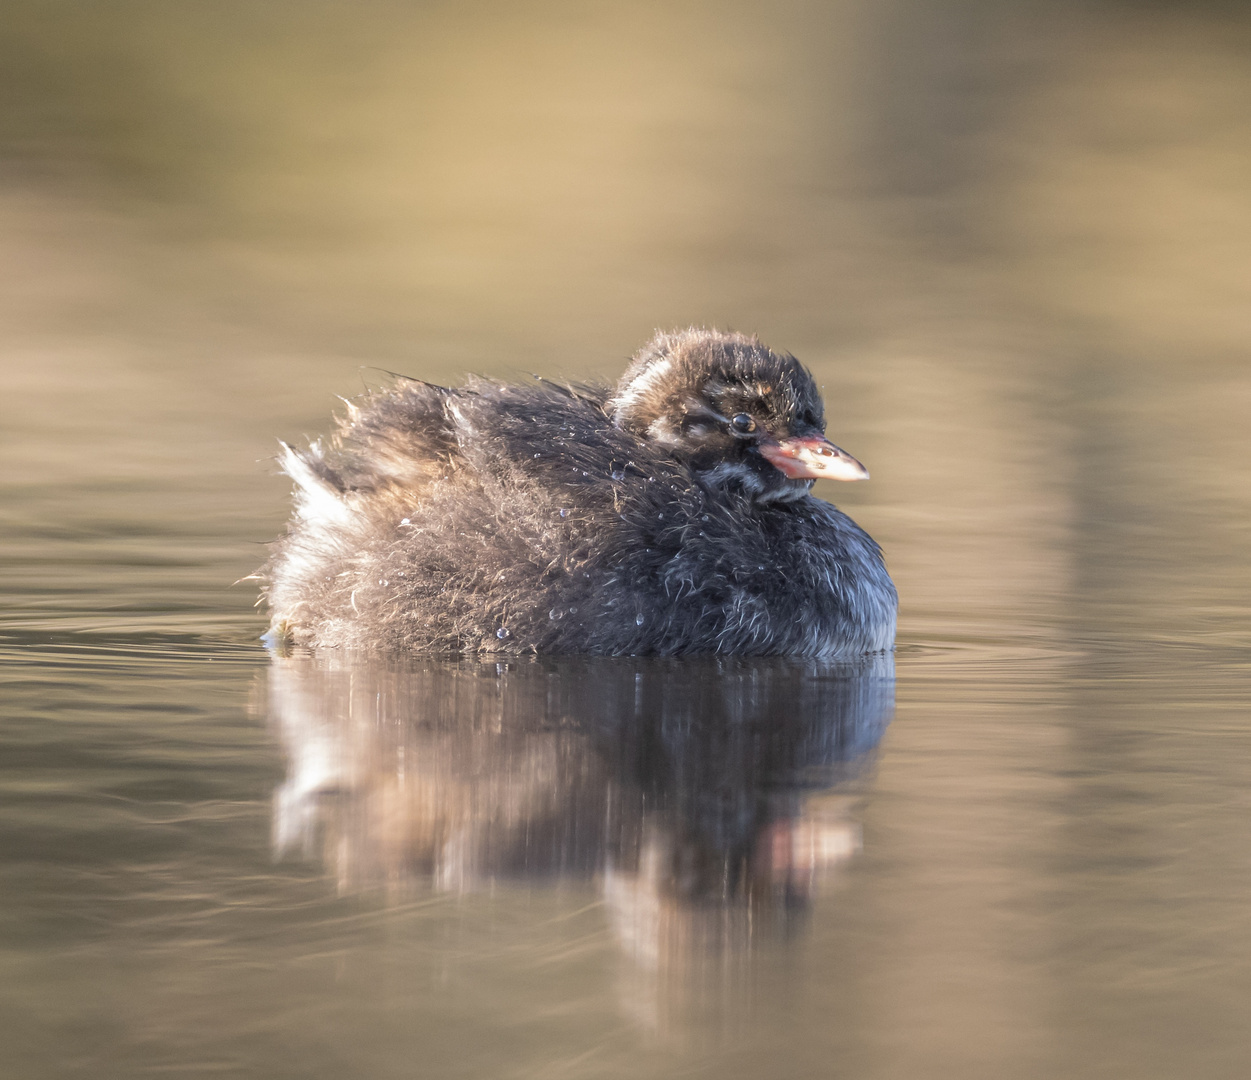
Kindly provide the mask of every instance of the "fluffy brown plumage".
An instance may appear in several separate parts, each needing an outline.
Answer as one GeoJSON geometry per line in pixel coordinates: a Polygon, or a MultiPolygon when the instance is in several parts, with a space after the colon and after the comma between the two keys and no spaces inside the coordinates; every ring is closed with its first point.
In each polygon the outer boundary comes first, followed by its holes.
{"type": "Polygon", "coordinates": [[[351,403],[328,444],[284,450],[283,465],[297,483],[294,518],[264,571],[272,640],[314,645],[431,651],[850,656],[892,647],[897,597],[876,544],[845,515],[808,492],[816,475],[853,479],[867,475],[857,461],[825,440],[821,397],[803,365],[742,335],[690,330],[658,336],[636,357],[615,389],[536,382],[522,386],[475,378],[452,390],[408,379],[351,403]]]}

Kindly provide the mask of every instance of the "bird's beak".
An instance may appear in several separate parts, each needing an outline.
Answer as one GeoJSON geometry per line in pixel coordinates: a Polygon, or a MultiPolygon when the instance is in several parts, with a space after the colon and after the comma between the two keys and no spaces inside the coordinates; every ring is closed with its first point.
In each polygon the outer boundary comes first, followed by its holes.
{"type": "Polygon", "coordinates": [[[851,481],[867,479],[870,474],[859,461],[821,436],[787,438],[780,441],[763,441],[757,445],[759,452],[786,476],[793,479],[806,478],[851,481]]]}

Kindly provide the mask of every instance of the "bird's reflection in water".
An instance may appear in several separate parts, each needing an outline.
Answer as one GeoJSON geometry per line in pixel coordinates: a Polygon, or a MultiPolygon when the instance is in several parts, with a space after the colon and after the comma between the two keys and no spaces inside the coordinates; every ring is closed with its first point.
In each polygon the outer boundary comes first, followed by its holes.
{"type": "Polygon", "coordinates": [[[343,891],[380,889],[399,897],[418,889],[471,890],[500,879],[597,881],[618,940],[640,968],[655,970],[695,958],[736,954],[762,934],[786,933],[799,925],[822,876],[859,849],[859,828],[848,812],[863,768],[893,712],[893,658],[886,654],[843,664],[765,660],[554,659],[495,662],[383,659],[336,652],[275,657],[270,674],[270,711],[288,755],[288,775],[275,795],[275,843],[279,852],[319,852],[343,891]]]}

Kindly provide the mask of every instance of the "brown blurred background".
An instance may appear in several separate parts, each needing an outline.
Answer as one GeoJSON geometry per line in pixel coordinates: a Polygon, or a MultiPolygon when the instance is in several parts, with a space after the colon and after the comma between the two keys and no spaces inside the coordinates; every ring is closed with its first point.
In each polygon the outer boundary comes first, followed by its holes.
{"type": "MultiPolygon", "coordinates": [[[[737,1076],[1238,1078],[1246,1073],[1251,960],[1247,649],[1251,635],[1251,11],[1246,4],[1064,0],[831,0],[825,3],[402,3],[397,0],[8,0],[0,18],[0,650],[8,676],[1,700],[0,1039],[26,1077],[135,1075],[156,1070],[256,1076],[467,1076],[737,1076]],[[645,1054],[635,1034],[665,1012],[620,973],[621,947],[590,890],[535,888],[377,914],[334,896],[333,868],[274,864],[268,838],[285,777],[304,775],[245,700],[265,698],[254,584],[229,585],[258,566],[288,512],[272,440],[325,431],[335,400],[392,371],[454,382],[466,371],[614,377],[653,329],[696,323],[753,331],[811,364],[826,392],[832,435],[873,470],[870,484],[821,486],[882,542],[902,596],[896,711],[864,804],[834,824],[865,843],[814,907],[809,935],[752,970],[741,1021],[716,1013],[703,1043],[682,1023],[645,1054]]],[[[310,772],[337,763],[310,737],[310,772]]]]}
{"type": "Polygon", "coordinates": [[[885,541],[905,597],[905,633],[943,632],[955,613],[998,635],[1026,605],[1046,621],[1049,602],[1083,580],[1082,594],[1155,596],[1156,581],[1136,582],[1123,554],[1147,529],[1152,552],[1177,551],[1189,583],[1215,558],[1222,582],[1240,570],[1249,474],[1242,427],[1251,395],[1245,360],[1251,309],[1251,19],[1240,5],[979,0],[748,4],[266,2],[69,4],[15,0],[0,26],[0,417],[10,512],[76,529],[93,514],[126,518],[114,532],[200,519],[180,535],[201,544],[208,519],[220,523],[219,574],[235,578],[260,560],[230,538],[267,539],[281,526],[283,485],[267,477],[271,438],[324,430],[334,394],[359,390],[362,366],[454,381],[464,370],[612,375],[654,328],[700,323],[750,330],[812,364],[827,389],[834,435],[871,465],[873,484],[833,492],[885,541]]]}

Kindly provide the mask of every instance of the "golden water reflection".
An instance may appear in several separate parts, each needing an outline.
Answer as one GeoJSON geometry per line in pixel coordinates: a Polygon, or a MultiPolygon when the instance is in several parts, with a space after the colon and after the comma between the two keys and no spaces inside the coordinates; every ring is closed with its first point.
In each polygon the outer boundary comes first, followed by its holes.
{"type": "MultiPolygon", "coordinates": [[[[1245,1074],[1248,986],[1247,646],[1251,646],[1251,124],[1251,7],[1214,2],[859,0],[647,4],[322,2],[70,4],[12,0],[0,30],[0,633],[11,670],[0,712],[2,1046],[22,1077],[129,1075],[198,1069],[244,1076],[494,1076],[1229,1077],[1245,1074]],[[649,667],[654,702],[634,711],[631,681],[567,668],[364,667],[351,658],[264,660],[253,586],[227,587],[262,563],[288,512],[288,485],[270,467],[275,441],[324,432],[336,395],[360,391],[363,364],[451,384],[468,372],[614,378],[652,330],[691,322],[751,330],[810,364],[824,388],[832,434],[871,467],[872,483],[824,490],[881,542],[901,595],[898,709],[886,749],[857,754],[856,722],[831,758],[789,712],[757,749],[661,720],[697,689],[649,667]],[[688,987],[703,957],[709,992],[752,965],[750,1009],[708,1011],[714,1046],[651,1056],[623,1028],[618,972],[635,1011],[666,972],[688,987]],[[242,704],[256,665],[268,666],[284,764],[242,704]],[[575,706],[553,701],[543,673],[581,689],[575,706]],[[270,807],[276,785],[281,859],[271,862],[270,807]],[[799,948],[766,948],[766,937],[797,931],[799,948]]],[[[747,669],[722,670],[736,694],[747,669]]]]}
{"type": "Polygon", "coordinates": [[[765,661],[550,660],[501,663],[395,659],[326,652],[275,658],[269,673],[269,710],[289,762],[286,777],[274,796],[275,853],[319,858],[344,892],[377,891],[396,901],[426,891],[465,893],[508,882],[550,885],[593,881],[623,952],[651,971],[686,963],[798,928],[826,878],[858,851],[861,837],[854,810],[858,784],[894,710],[894,664],[889,654],[848,665],[765,661]]]}

